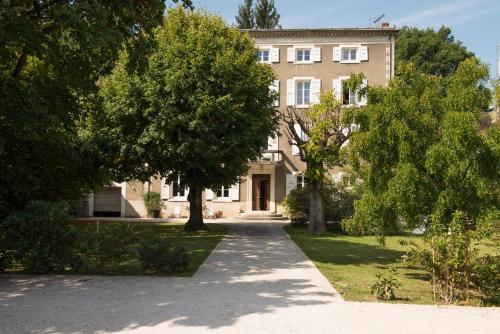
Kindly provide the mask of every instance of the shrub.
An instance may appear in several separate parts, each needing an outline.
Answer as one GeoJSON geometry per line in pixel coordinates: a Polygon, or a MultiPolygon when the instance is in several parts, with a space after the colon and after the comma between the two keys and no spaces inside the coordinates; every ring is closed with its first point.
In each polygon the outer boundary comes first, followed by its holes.
{"type": "Polygon", "coordinates": [[[324,191],[324,198],[325,218],[329,221],[339,222],[352,217],[354,212],[354,201],[360,197],[361,190],[361,186],[357,185],[352,187],[346,187],[340,183],[325,182],[324,191]]]}
{"type": "Polygon", "coordinates": [[[433,217],[431,233],[425,240],[426,244],[422,246],[412,243],[412,247],[403,259],[410,265],[420,265],[431,274],[435,301],[439,297],[444,303],[448,304],[463,300],[469,300],[471,292],[475,290],[482,294],[484,298],[490,301],[498,300],[499,292],[499,262],[498,257],[478,257],[478,250],[475,246],[480,240],[489,235],[487,220],[483,221],[478,220],[475,225],[463,212],[456,211],[448,227],[440,224],[439,218],[433,217]]]}
{"type": "Polygon", "coordinates": [[[283,203],[286,213],[291,220],[291,224],[298,227],[305,226],[308,220],[309,206],[309,196],[307,188],[298,188],[291,190],[284,200],[283,203]]]}
{"type": "Polygon", "coordinates": [[[396,267],[390,267],[388,275],[384,275],[384,274],[380,272],[376,274],[377,282],[372,285],[371,289],[371,293],[375,295],[378,299],[387,300],[396,300],[396,289],[400,286],[398,281],[395,276],[396,276],[396,267]]]}
{"type": "Polygon", "coordinates": [[[131,246],[135,240],[135,236],[130,225],[125,225],[117,223],[107,223],[97,227],[95,231],[88,231],[82,232],[80,250],[83,256],[83,265],[85,270],[94,270],[101,273],[107,265],[117,264],[126,260],[134,253],[131,246]]]}
{"type": "Polygon", "coordinates": [[[171,247],[168,241],[156,235],[152,235],[142,239],[139,251],[139,258],[143,269],[147,271],[151,271],[163,274],[172,274],[184,271],[187,267],[190,261],[187,253],[183,247],[171,247]]]}
{"type": "MultiPolygon", "coordinates": [[[[325,212],[325,219],[328,221],[333,221],[340,222],[342,219],[351,217],[353,213],[353,201],[358,198],[359,188],[352,188],[348,189],[340,184],[335,184],[325,180],[323,191],[323,204],[325,212]]],[[[306,187],[294,189],[285,197],[283,204],[287,214],[291,220],[292,225],[299,226],[305,226],[309,218],[309,191],[307,185],[306,187]]]]}
{"type": "Polygon", "coordinates": [[[483,295],[485,300],[490,303],[498,305],[500,302],[500,256],[495,256],[485,255],[487,256],[480,257],[476,260],[473,266],[473,273],[471,276],[474,289],[483,295]]]}
{"type": "Polygon", "coordinates": [[[362,223],[361,221],[350,218],[351,219],[346,219],[342,220],[341,225],[342,231],[348,235],[353,236],[360,236],[373,234],[369,225],[362,223]]]}
{"type": "Polygon", "coordinates": [[[23,210],[19,211],[4,219],[0,226],[4,247],[0,256],[5,267],[12,258],[20,263],[26,272],[40,274],[64,271],[74,260],[77,237],[74,227],[70,225],[70,218],[66,205],[62,203],[41,201],[32,201],[23,210]]]}
{"type": "Polygon", "coordinates": [[[147,211],[148,216],[150,217],[153,215],[153,211],[160,210],[164,207],[164,204],[161,198],[161,194],[157,192],[146,192],[148,193],[144,193],[143,197],[144,201],[147,211]]]}

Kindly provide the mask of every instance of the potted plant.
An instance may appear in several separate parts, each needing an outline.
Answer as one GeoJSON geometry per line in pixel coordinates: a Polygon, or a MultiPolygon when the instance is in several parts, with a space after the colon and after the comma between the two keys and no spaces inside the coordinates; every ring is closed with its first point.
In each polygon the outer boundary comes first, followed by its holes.
{"type": "Polygon", "coordinates": [[[156,192],[148,192],[144,194],[144,201],[147,211],[148,217],[156,218],[160,218],[161,210],[164,206],[160,193],[156,192]]]}

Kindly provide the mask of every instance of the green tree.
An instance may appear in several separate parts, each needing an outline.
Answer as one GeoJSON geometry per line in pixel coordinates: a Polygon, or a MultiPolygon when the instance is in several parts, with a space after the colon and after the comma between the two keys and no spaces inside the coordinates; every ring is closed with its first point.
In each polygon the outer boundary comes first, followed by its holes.
{"type": "Polygon", "coordinates": [[[251,29],[255,28],[255,15],[253,7],[253,0],[245,0],[243,4],[239,5],[238,14],[235,18],[239,29],[251,29]]]}
{"type": "Polygon", "coordinates": [[[431,28],[423,30],[417,28],[407,27],[403,27],[399,33],[396,42],[395,52],[396,64],[398,68],[409,62],[413,63],[418,71],[429,74],[441,76],[448,76],[457,70],[459,63],[475,55],[466,49],[460,41],[456,41],[452,33],[450,28],[442,26],[437,32],[431,28]]]}
{"type": "Polygon", "coordinates": [[[108,73],[116,59],[117,51],[123,43],[134,49],[140,46],[145,33],[161,22],[165,5],[162,0],[119,1],[29,1],[0,1],[0,184],[0,217],[19,208],[32,199],[61,200],[77,198],[91,189],[97,188],[111,176],[106,171],[98,143],[92,132],[92,127],[97,126],[100,104],[97,98],[97,82],[100,75],[108,73]]]}
{"type": "Polygon", "coordinates": [[[255,44],[249,36],[227,26],[222,18],[200,11],[188,12],[179,7],[169,10],[162,26],[155,30],[153,37],[155,46],[146,57],[148,65],[143,74],[129,66],[130,57],[127,51],[123,52],[112,75],[102,80],[102,94],[107,115],[109,140],[117,151],[115,171],[118,178],[146,180],[158,174],[171,180],[180,177],[181,185],[189,187],[190,216],[185,228],[190,231],[206,228],[202,216],[202,191],[206,188],[214,188],[238,182],[240,177],[246,173],[248,161],[258,158],[267,144],[267,138],[276,130],[278,117],[273,107],[276,94],[270,92],[269,87],[275,78],[271,68],[255,61],[255,44]]]}
{"type": "Polygon", "coordinates": [[[350,152],[352,165],[364,175],[365,191],[361,199],[355,203],[354,219],[361,223],[374,226],[377,233],[383,235],[395,230],[396,223],[402,220],[411,226],[418,226],[428,222],[428,231],[434,225],[448,226],[455,212],[461,211],[472,223],[498,206],[500,173],[500,151],[499,130],[492,128],[484,133],[479,131],[479,114],[489,104],[490,96],[484,88],[488,75],[488,68],[473,57],[461,63],[456,72],[446,79],[418,72],[413,65],[402,67],[399,76],[394,79],[387,88],[374,88],[370,90],[368,106],[365,110],[360,132],[353,134],[350,152]]]}
{"type": "MultiPolygon", "coordinates": [[[[308,179],[309,199],[309,232],[320,234],[326,231],[325,212],[324,203],[325,193],[324,181],[326,168],[343,165],[343,158],[341,154],[341,149],[348,141],[354,128],[353,125],[359,110],[357,103],[353,106],[341,110],[341,104],[335,97],[332,91],[322,92],[320,102],[304,112],[293,107],[288,107],[287,112],[283,118],[287,126],[285,133],[289,140],[290,144],[295,144],[299,149],[301,160],[307,164],[305,175],[308,179]],[[300,126],[300,132],[296,126],[300,126]]],[[[352,74],[346,83],[350,89],[360,91],[360,98],[365,93],[361,87],[364,79],[364,74],[352,74]]]]}
{"type": "Polygon", "coordinates": [[[279,22],[280,16],[276,8],[273,0],[258,0],[255,6],[255,20],[256,28],[263,29],[271,29],[280,28],[279,22]]]}

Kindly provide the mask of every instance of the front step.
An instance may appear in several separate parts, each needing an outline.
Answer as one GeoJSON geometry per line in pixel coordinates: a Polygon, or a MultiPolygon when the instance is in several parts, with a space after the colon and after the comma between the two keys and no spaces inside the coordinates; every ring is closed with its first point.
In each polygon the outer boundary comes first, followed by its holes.
{"type": "Polygon", "coordinates": [[[253,212],[249,213],[242,213],[238,216],[234,218],[245,220],[261,221],[265,220],[278,220],[276,221],[288,220],[288,217],[284,217],[283,215],[279,213],[261,212],[253,212]]]}

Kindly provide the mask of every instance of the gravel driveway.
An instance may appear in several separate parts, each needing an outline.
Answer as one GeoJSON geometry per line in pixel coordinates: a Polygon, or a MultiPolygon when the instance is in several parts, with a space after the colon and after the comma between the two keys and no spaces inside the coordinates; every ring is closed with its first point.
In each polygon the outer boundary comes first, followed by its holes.
{"type": "Polygon", "coordinates": [[[188,333],[411,333],[489,333],[500,332],[500,308],[447,307],[345,302],[315,267],[286,235],[280,224],[260,223],[231,223],[231,232],[219,245],[196,274],[191,278],[68,276],[0,276],[0,334],[31,333],[163,333],[167,334],[188,333]]]}

